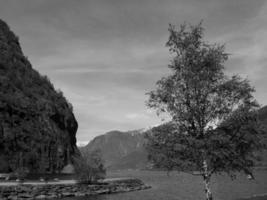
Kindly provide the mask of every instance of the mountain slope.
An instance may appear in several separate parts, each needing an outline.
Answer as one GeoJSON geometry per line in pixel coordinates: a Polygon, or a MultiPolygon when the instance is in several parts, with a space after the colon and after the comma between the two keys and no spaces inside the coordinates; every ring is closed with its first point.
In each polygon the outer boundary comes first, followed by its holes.
{"type": "MultiPolygon", "coordinates": [[[[87,146],[83,147],[90,151],[94,150],[99,149],[101,150],[103,155],[103,159],[107,163],[105,163],[108,169],[141,169],[150,168],[151,166],[148,161],[147,157],[147,153],[144,146],[145,142],[144,133],[143,131],[134,131],[124,132],[116,131],[112,131],[97,137],[90,142],[87,146]]],[[[259,119],[267,131],[267,105],[259,110],[259,119]]],[[[256,166],[267,166],[267,150],[260,153],[262,160],[256,162],[256,166]]],[[[263,139],[267,145],[267,139],[263,138],[263,139]]],[[[159,130],[161,127],[160,125],[159,127],[154,127],[159,130]]]]}
{"type": "Polygon", "coordinates": [[[102,135],[98,136],[92,140],[89,144],[84,147],[87,150],[92,151],[97,149],[101,150],[103,157],[104,162],[105,160],[105,166],[109,169],[130,169],[145,168],[147,162],[147,158],[146,153],[144,147],[144,135],[142,131],[132,131],[124,132],[116,131],[112,131],[102,135]]]}
{"type": "Polygon", "coordinates": [[[72,106],[68,102],[60,91],[56,91],[54,87],[47,77],[40,75],[37,71],[33,69],[30,63],[23,53],[18,40],[18,37],[12,32],[4,21],[0,20],[0,115],[0,171],[13,171],[19,168],[26,168],[31,171],[38,172],[53,172],[61,170],[70,160],[71,155],[77,152],[76,141],[76,133],[78,125],[72,111],[72,106]]]}

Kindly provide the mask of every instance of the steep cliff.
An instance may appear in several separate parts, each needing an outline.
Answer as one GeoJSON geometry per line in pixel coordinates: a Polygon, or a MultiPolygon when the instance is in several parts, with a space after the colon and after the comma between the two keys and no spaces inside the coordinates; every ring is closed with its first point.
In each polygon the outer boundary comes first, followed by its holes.
{"type": "Polygon", "coordinates": [[[77,152],[76,141],[76,133],[78,125],[72,111],[72,107],[60,91],[56,91],[54,87],[47,77],[40,75],[37,71],[33,69],[30,63],[23,53],[16,35],[12,32],[4,21],[0,20],[0,171],[13,171],[19,168],[26,168],[33,172],[55,172],[61,170],[63,166],[70,162],[71,156],[77,152]]]}

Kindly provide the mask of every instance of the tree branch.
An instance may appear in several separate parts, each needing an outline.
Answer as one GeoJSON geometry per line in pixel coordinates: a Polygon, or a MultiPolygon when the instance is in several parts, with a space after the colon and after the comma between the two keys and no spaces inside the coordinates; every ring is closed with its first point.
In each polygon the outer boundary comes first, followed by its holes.
{"type": "MultiPolygon", "coordinates": [[[[203,172],[195,173],[190,171],[186,171],[182,170],[181,172],[189,174],[195,176],[203,176],[204,173],[203,172]]],[[[179,165],[181,164],[176,161],[172,159],[171,160],[171,161],[178,165],[179,165]]]]}

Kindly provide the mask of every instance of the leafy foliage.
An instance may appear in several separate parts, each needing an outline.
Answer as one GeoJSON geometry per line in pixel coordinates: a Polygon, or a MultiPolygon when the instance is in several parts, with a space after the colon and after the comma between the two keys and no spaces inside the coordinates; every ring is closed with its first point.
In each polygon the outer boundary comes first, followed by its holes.
{"type": "Polygon", "coordinates": [[[74,158],[74,166],[75,170],[78,180],[82,183],[91,183],[95,182],[100,179],[104,179],[105,177],[106,171],[103,164],[102,156],[101,151],[97,150],[91,151],[93,152],[88,151],[84,148],[80,156],[74,158]]]}
{"type": "Polygon", "coordinates": [[[256,111],[258,105],[252,94],[255,90],[250,85],[248,79],[243,79],[237,75],[230,77],[226,76],[224,72],[224,62],[229,58],[223,45],[215,44],[209,44],[203,40],[203,28],[201,23],[196,26],[189,27],[185,24],[181,26],[179,31],[175,30],[175,26],[170,25],[169,30],[170,34],[169,39],[166,45],[174,57],[169,67],[172,73],[158,81],[156,90],[149,93],[149,99],[147,103],[148,107],[155,108],[159,113],[168,113],[172,119],[170,123],[152,130],[152,133],[148,137],[148,149],[152,160],[159,166],[164,167],[170,170],[174,169],[186,171],[193,170],[198,170],[203,177],[206,185],[207,199],[213,199],[209,190],[209,181],[212,174],[217,173],[226,172],[233,176],[232,172],[239,171],[243,171],[248,174],[252,174],[254,151],[263,148],[259,137],[263,132],[258,125],[256,111]]]}
{"type": "Polygon", "coordinates": [[[146,146],[149,153],[149,157],[155,165],[155,167],[162,168],[169,170],[176,170],[188,172],[197,171],[203,171],[203,163],[204,155],[210,166],[210,173],[218,173],[227,172],[230,176],[234,177],[234,172],[242,171],[248,174],[252,175],[252,167],[254,166],[254,162],[258,159],[258,151],[261,151],[265,147],[265,143],[262,139],[262,134],[264,134],[261,123],[257,121],[257,112],[244,113],[244,110],[237,110],[215,130],[207,132],[204,139],[198,139],[188,135],[179,133],[174,123],[170,122],[154,128],[146,134],[147,142],[146,146]]]}

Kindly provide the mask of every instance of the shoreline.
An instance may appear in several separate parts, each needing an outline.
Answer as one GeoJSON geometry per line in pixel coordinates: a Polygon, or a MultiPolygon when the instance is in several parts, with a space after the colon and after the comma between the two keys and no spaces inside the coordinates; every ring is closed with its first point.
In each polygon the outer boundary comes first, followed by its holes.
{"type": "Polygon", "coordinates": [[[0,185],[0,199],[6,200],[29,199],[27,200],[40,199],[58,199],[66,197],[75,197],[90,196],[104,194],[110,194],[128,192],[148,189],[152,186],[145,185],[140,179],[132,178],[122,179],[112,180],[98,184],[92,184],[66,183],[65,184],[59,183],[50,183],[32,184],[28,183],[24,184],[8,185],[0,185]]]}
{"type": "Polygon", "coordinates": [[[17,181],[0,181],[0,188],[3,187],[7,186],[11,186],[28,185],[48,185],[46,184],[53,185],[63,185],[74,184],[78,184],[78,182],[76,180],[72,179],[68,180],[64,180],[54,181],[46,181],[48,182],[42,181],[25,181],[21,183],[17,181]]]}

